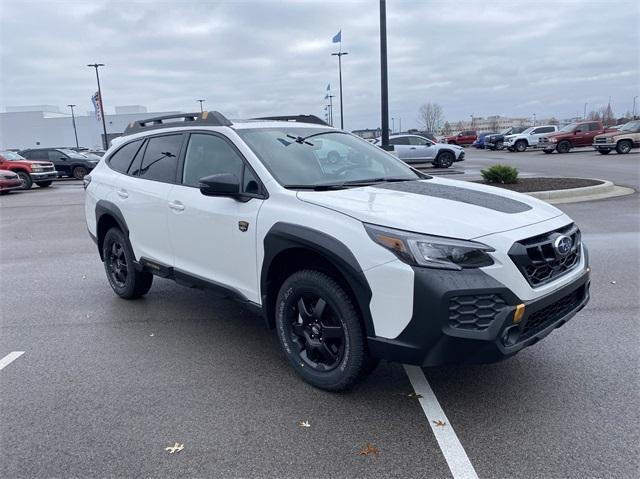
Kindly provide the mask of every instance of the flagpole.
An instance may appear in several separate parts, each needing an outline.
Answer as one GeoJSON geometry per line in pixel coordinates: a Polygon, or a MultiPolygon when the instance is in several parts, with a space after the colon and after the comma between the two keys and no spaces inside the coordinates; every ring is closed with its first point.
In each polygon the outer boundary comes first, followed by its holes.
{"type": "Polygon", "coordinates": [[[332,101],[333,95],[329,95],[330,107],[329,111],[330,121],[330,125],[333,126],[333,108],[332,101]]]}
{"type": "Polygon", "coordinates": [[[343,52],[341,42],[341,31],[340,29],[339,36],[340,34],[338,43],[340,44],[339,48],[339,52],[335,52],[330,55],[334,56],[338,56],[339,70],[339,83],[340,105],[340,128],[344,129],[343,104],[343,90],[342,83],[341,60],[342,55],[348,55],[348,52],[343,52]]]}
{"type": "Polygon", "coordinates": [[[103,130],[104,133],[103,144],[104,149],[107,150],[108,148],[108,139],[106,127],[105,116],[105,112],[104,110],[102,96],[98,71],[98,67],[104,66],[104,64],[94,63],[96,64],[88,64],[87,67],[94,67],[95,69],[97,82],[99,102],[102,120],[103,130]]]}

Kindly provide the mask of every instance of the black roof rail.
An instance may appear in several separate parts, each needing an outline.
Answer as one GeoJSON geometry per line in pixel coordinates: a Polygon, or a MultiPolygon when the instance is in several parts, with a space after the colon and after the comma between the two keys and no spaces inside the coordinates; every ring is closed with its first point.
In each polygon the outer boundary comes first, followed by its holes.
{"type": "Polygon", "coordinates": [[[233,123],[223,115],[217,111],[207,111],[200,113],[183,113],[168,115],[140,120],[136,120],[130,123],[124,131],[124,136],[142,131],[180,126],[184,126],[188,123],[200,126],[229,126],[233,123]],[[166,122],[166,120],[177,120],[181,118],[181,121],[170,121],[166,122]]]}
{"type": "Polygon", "coordinates": [[[292,115],[290,116],[272,116],[266,117],[252,118],[252,120],[267,120],[282,121],[295,122],[317,124],[322,125],[331,126],[323,120],[318,117],[314,115],[292,115]]]}

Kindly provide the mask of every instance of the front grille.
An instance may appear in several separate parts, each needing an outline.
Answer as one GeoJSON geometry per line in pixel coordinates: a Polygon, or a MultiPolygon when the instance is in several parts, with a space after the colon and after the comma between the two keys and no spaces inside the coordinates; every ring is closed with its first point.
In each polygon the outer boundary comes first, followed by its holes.
{"type": "Polygon", "coordinates": [[[541,137],[538,139],[538,143],[549,143],[549,138],[545,137],[541,137]]]}
{"type": "Polygon", "coordinates": [[[571,224],[565,227],[540,235],[516,242],[509,251],[509,256],[532,287],[540,286],[560,277],[579,264],[580,259],[581,233],[575,224],[571,224]],[[557,238],[564,235],[571,238],[571,247],[569,253],[563,256],[556,251],[554,243],[557,238]]]}
{"type": "Polygon", "coordinates": [[[41,166],[40,169],[41,172],[54,172],[54,166],[52,165],[50,166],[41,166]]]}
{"type": "Polygon", "coordinates": [[[487,329],[500,312],[506,307],[506,303],[502,297],[496,294],[485,294],[479,295],[456,296],[451,298],[449,302],[449,324],[452,328],[476,331],[481,331],[487,329]]]}
{"type": "Polygon", "coordinates": [[[561,298],[561,299],[542,309],[537,311],[529,316],[524,324],[520,335],[517,341],[523,341],[535,335],[577,308],[584,299],[586,291],[586,286],[582,286],[573,292],[561,298]]]}
{"type": "Polygon", "coordinates": [[[460,153],[459,160],[463,160],[465,157],[465,153],[464,151],[460,153]]]}
{"type": "Polygon", "coordinates": [[[594,142],[597,144],[606,144],[607,142],[607,138],[605,137],[597,137],[594,142]]]}

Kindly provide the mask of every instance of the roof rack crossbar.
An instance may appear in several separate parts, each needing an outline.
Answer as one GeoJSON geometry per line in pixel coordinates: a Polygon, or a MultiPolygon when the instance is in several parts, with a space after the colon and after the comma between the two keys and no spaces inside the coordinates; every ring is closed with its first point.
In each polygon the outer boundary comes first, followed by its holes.
{"type": "Polygon", "coordinates": [[[252,118],[252,120],[263,120],[284,121],[306,123],[317,124],[327,126],[331,126],[323,120],[318,117],[314,115],[307,115],[299,114],[301,115],[277,116],[262,117],[256,118],[252,118]]]}
{"type": "Polygon", "coordinates": [[[232,122],[219,112],[215,111],[207,111],[200,113],[183,113],[167,115],[134,121],[130,123],[124,131],[124,135],[126,135],[153,129],[166,128],[180,126],[185,123],[192,123],[205,126],[231,126],[232,122]],[[182,121],[173,121],[165,122],[174,119],[182,119],[182,121]]]}

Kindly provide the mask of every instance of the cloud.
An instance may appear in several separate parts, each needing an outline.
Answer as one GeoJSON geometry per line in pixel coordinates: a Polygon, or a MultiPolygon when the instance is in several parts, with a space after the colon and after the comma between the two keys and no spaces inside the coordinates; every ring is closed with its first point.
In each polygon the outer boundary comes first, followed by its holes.
{"type": "MultiPolygon", "coordinates": [[[[197,98],[207,98],[205,106],[233,117],[299,113],[323,114],[325,87],[329,82],[337,95],[337,58],[330,55],[339,46],[330,42],[333,35],[342,28],[343,49],[350,54],[343,58],[345,126],[350,129],[378,126],[380,85],[378,11],[376,1],[191,1],[65,1],[31,2],[3,0],[0,21],[0,107],[41,104],[80,104],[79,111],[91,110],[89,98],[95,90],[95,75],[85,64],[102,61],[101,79],[107,111],[116,105],[144,104],[152,111],[198,109],[197,98]]],[[[492,114],[565,118],[581,112],[585,101],[597,108],[613,96],[617,114],[625,113],[639,91],[640,77],[638,72],[640,7],[633,1],[558,2],[502,1],[393,1],[387,2],[389,65],[390,116],[405,119],[403,127],[416,127],[417,109],[426,101],[439,102],[450,121],[492,114]]]]}

